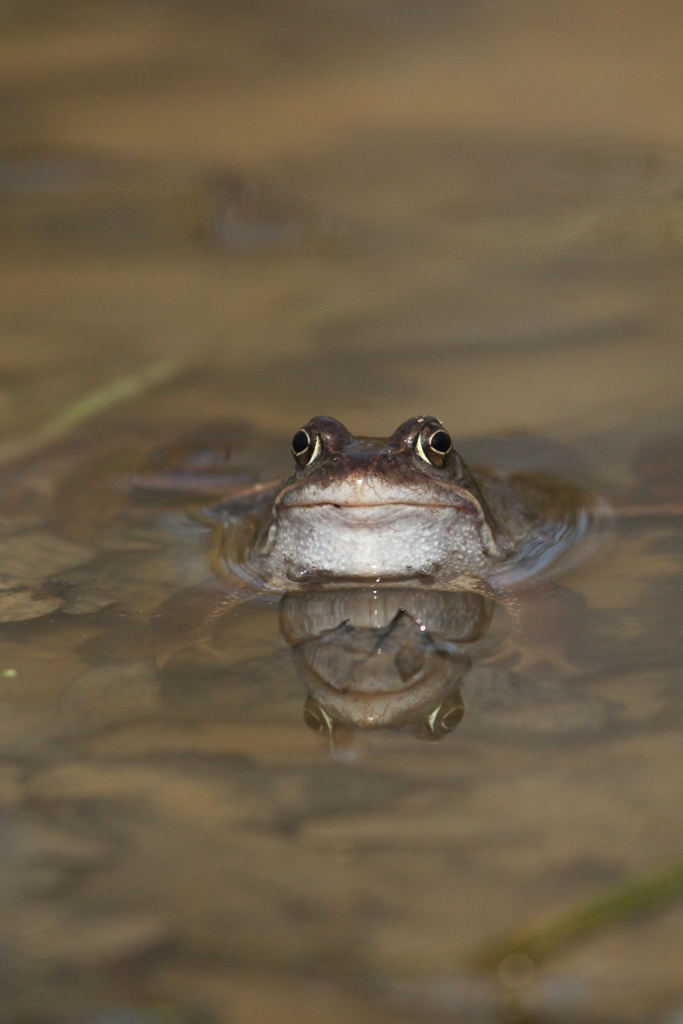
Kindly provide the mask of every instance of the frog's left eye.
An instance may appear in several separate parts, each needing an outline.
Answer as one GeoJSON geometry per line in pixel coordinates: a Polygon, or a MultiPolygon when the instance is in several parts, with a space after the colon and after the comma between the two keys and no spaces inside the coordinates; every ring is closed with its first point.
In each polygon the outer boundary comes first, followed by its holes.
{"type": "Polygon", "coordinates": [[[320,440],[317,434],[313,437],[305,428],[301,428],[294,436],[292,440],[292,451],[296,462],[302,468],[311,464],[319,455],[321,448],[320,440]]]}
{"type": "Polygon", "coordinates": [[[415,448],[419,457],[431,465],[437,467],[443,467],[447,456],[452,449],[452,440],[447,431],[440,427],[430,433],[424,432],[418,435],[415,448]]]}

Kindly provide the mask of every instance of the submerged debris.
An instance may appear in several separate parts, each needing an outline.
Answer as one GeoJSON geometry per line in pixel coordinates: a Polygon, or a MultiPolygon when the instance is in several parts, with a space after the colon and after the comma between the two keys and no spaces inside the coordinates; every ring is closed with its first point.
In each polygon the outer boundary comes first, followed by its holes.
{"type": "MultiPolygon", "coordinates": [[[[52,580],[37,581],[18,578],[2,573],[0,577],[0,622],[13,622],[24,621],[44,616],[61,608],[70,585],[52,580]]],[[[2,674],[8,676],[12,670],[7,670],[2,674]]]]}
{"type": "Polygon", "coordinates": [[[92,560],[97,553],[93,547],[62,538],[46,530],[31,530],[25,533],[0,537],[0,569],[5,573],[23,579],[41,580],[70,568],[82,565],[92,560]]]}

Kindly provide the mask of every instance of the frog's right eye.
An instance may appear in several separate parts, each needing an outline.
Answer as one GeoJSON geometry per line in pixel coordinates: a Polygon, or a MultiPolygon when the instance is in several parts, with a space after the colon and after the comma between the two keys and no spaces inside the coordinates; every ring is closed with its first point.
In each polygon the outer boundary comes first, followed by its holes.
{"type": "Polygon", "coordinates": [[[294,436],[292,440],[292,450],[295,460],[300,467],[305,467],[311,464],[319,455],[321,448],[320,440],[317,434],[313,438],[306,428],[301,428],[294,436]]]}

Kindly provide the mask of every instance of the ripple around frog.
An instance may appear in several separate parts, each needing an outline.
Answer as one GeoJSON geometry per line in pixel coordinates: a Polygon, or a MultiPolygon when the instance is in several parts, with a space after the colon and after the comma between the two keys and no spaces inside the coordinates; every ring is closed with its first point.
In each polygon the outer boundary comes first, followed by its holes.
{"type": "Polygon", "coordinates": [[[491,582],[495,590],[503,590],[532,581],[569,573],[595,554],[613,527],[614,513],[610,504],[600,496],[584,488],[562,484],[557,493],[559,517],[551,520],[535,534],[530,536],[510,559],[497,567],[491,582]]]}

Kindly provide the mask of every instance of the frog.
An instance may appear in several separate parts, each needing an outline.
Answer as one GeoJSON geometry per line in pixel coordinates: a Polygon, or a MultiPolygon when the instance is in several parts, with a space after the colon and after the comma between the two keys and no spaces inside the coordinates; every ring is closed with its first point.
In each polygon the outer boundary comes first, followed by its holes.
{"type": "Polygon", "coordinates": [[[431,414],[410,417],[385,438],[353,435],[337,418],[316,415],[294,433],[291,444],[292,470],[288,478],[257,482],[224,500],[195,511],[196,517],[212,530],[211,578],[184,590],[162,603],[152,619],[157,655],[162,665],[184,647],[207,637],[217,619],[237,604],[260,594],[288,594],[326,587],[395,586],[451,592],[465,590],[501,599],[532,579],[538,581],[586,556],[609,517],[605,504],[588,489],[543,473],[501,473],[467,465],[441,420],[431,414]]]}
{"type": "Polygon", "coordinates": [[[417,416],[403,422],[388,439],[355,437],[336,419],[320,415],[310,420],[293,437],[294,472],[273,500],[266,524],[252,549],[252,564],[276,586],[286,589],[298,583],[353,580],[429,582],[434,587],[449,587],[464,580],[491,580],[514,569],[518,574],[529,558],[535,563],[557,557],[589,530],[593,497],[581,489],[536,475],[495,476],[482,470],[474,474],[454,447],[450,434],[435,416],[417,416]]]}

